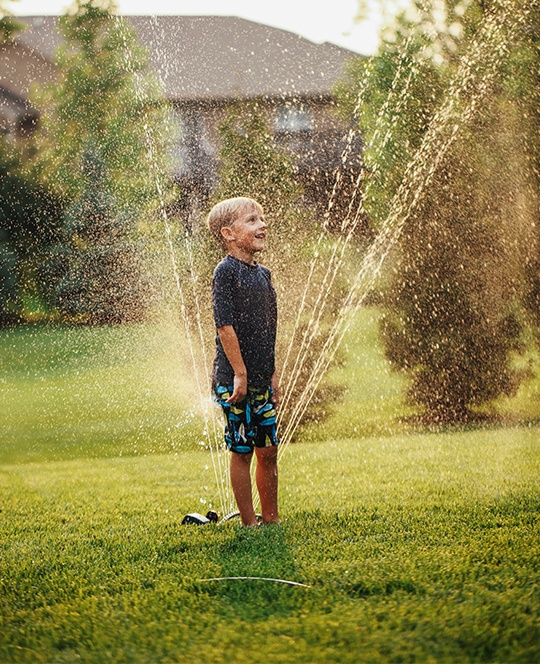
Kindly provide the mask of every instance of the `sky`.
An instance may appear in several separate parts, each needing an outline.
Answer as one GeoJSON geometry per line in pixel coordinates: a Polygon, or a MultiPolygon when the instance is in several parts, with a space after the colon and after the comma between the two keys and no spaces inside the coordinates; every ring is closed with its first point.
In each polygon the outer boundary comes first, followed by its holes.
{"type": "MultiPolygon", "coordinates": [[[[121,14],[164,15],[168,14],[189,15],[232,15],[290,31],[318,43],[328,41],[367,55],[372,54],[377,46],[380,17],[377,0],[369,0],[371,10],[367,19],[359,22],[355,19],[358,13],[358,0],[260,0],[116,0],[121,14]]],[[[53,15],[62,14],[71,3],[71,0],[17,0],[19,1],[6,3],[9,10],[16,15],[53,15]]],[[[401,0],[393,0],[397,3],[401,0]]]]}

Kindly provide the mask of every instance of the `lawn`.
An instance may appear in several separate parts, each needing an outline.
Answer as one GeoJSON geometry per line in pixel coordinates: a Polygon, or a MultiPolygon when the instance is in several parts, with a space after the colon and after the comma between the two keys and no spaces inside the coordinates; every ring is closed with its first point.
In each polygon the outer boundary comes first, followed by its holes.
{"type": "Polygon", "coordinates": [[[0,392],[2,411],[0,416],[1,462],[33,461],[100,456],[132,455],[174,450],[198,445],[201,426],[195,421],[197,400],[193,398],[193,384],[185,367],[189,361],[187,349],[175,325],[162,323],[122,327],[82,328],[35,327],[7,330],[0,332],[0,392]]]}
{"type": "Polygon", "coordinates": [[[415,431],[398,423],[409,412],[401,405],[402,381],[389,371],[376,345],[376,313],[369,309],[361,314],[346,344],[345,365],[334,370],[330,380],[347,380],[351,387],[325,424],[304,430],[299,443],[287,447],[280,466],[283,526],[246,530],[234,523],[200,528],[179,525],[184,514],[218,502],[210,454],[198,445],[199,429],[186,392],[174,331],[167,326],[93,330],[23,330],[2,333],[2,397],[0,467],[3,500],[0,518],[0,662],[536,662],[540,660],[540,572],[538,565],[540,530],[540,427],[534,423],[435,432],[415,431]],[[209,578],[232,576],[270,577],[306,583],[309,589],[264,581],[204,581],[209,578]],[[360,355],[353,339],[361,339],[365,351],[360,355]]]}

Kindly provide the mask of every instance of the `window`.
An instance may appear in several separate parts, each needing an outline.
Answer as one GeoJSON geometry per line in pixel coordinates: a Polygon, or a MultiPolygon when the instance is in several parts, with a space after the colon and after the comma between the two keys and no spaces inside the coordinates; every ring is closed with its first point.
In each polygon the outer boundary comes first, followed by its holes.
{"type": "Polygon", "coordinates": [[[303,105],[291,103],[287,103],[280,106],[276,109],[275,122],[275,128],[277,133],[292,133],[312,131],[314,124],[310,109],[303,105]]]}

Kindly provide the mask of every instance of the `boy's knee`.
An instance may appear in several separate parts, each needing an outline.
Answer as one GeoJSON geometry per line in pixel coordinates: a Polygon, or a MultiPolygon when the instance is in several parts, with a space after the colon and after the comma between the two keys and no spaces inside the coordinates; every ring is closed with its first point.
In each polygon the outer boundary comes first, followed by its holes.
{"type": "Polygon", "coordinates": [[[231,450],[232,457],[235,463],[243,463],[250,464],[253,456],[253,452],[252,451],[244,453],[231,450]]]}
{"type": "Polygon", "coordinates": [[[256,448],[257,461],[264,464],[269,465],[276,465],[278,456],[278,446],[270,446],[272,447],[256,448]]]}

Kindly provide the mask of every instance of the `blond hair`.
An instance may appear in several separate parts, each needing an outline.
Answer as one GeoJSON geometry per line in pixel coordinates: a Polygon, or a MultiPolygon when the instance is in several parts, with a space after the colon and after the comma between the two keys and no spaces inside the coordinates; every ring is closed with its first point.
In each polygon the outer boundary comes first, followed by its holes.
{"type": "Polygon", "coordinates": [[[237,197],[226,199],[214,205],[207,217],[207,224],[215,240],[226,250],[227,248],[226,242],[221,233],[222,228],[233,224],[239,213],[245,208],[252,207],[258,210],[262,216],[263,211],[261,205],[256,201],[250,198],[244,197],[237,197]]]}

